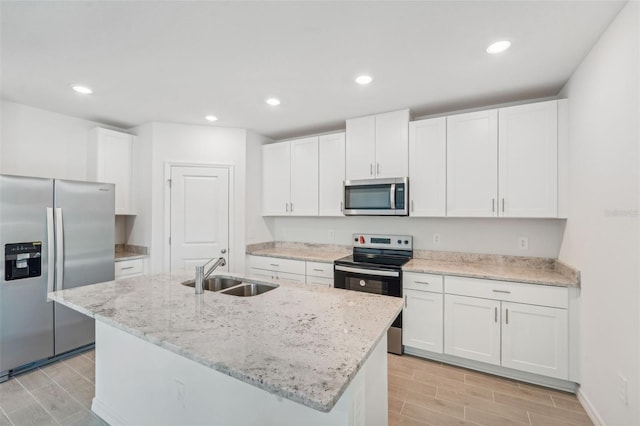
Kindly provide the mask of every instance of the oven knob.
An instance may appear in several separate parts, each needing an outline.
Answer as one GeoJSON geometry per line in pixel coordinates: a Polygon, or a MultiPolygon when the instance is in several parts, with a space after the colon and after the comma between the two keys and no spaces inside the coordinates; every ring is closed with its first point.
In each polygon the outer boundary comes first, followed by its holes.
{"type": "Polygon", "coordinates": [[[362,236],[360,236],[359,239],[360,244],[364,244],[365,242],[365,238],[362,236]]]}
{"type": "Polygon", "coordinates": [[[358,238],[356,238],[358,237],[354,238],[354,242],[358,242],[358,238]]]}
{"type": "Polygon", "coordinates": [[[398,240],[397,243],[400,244],[403,242],[400,240],[398,240]]]}
{"type": "Polygon", "coordinates": [[[360,286],[364,287],[366,285],[366,281],[364,280],[360,280],[359,285],[360,283],[360,286]]]}
{"type": "Polygon", "coordinates": [[[410,241],[406,240],[405,239],[404,244],[408,244],[409,242],[410,241]]]}

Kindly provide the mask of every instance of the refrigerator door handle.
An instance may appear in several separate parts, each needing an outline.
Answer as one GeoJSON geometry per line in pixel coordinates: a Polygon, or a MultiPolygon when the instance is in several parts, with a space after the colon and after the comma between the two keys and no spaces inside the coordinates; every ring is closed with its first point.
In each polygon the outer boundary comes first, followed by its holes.
{"type": "MultiPolygon", "coordinates": [[[[47,276],[47,293],[55,291],[54,290],[55,246],[54,233],[54,221],[53,208],[47,206],[46,210],[47,218],[47,267],[48,271],[47,276]]],[[[47,300],[48,304],[52,302],[51,300],[47,300]]]]}
{"type": "Polygon", "coordinates": [[[62,289],[62,287],[64,276],[63,270],[64,262],[64,242],[63,221],[62,208],[56,208],[56,216],[55,214],[56,222],[56,274],[55,291],[62,289]]]}

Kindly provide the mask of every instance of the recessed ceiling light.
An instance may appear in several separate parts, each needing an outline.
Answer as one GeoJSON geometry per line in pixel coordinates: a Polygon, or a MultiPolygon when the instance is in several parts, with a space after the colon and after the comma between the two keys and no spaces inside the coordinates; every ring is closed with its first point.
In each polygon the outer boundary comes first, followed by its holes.
{"type": "Polygon", "coordinates": [[[360,84],[361,85],[366,85],[372,82],[373,78],[371,76],[367,75],[360,75],[355,79],[356,83],[360,84]]]}
{"type": "Polygon", "coordinates": [[[506,51],[511,46],[511,42],[506,40],[502,40],[494,43],[487,47],[486,52],[490,54],[497,54],[506,51]]]}
{"type": "Polygon", "coordinates": [[[213,122],[218,120],[219,119],[215,116],[211,115],[208,115],[204,117],[207,121],[213,122]]]}
{"type": "Polygon", "coordinates": [[[280,105],[280,100],[276,98],[269,98],[265,100],[266,103],[272,106],[276,106],[280,105]]]}
{"type": "Polygon", "coordinates": [[[91,89],[85,86],[77,85],[75,85],[71,88],[75,91],[82,94],[92,94],[93,92],[91,89]]]}

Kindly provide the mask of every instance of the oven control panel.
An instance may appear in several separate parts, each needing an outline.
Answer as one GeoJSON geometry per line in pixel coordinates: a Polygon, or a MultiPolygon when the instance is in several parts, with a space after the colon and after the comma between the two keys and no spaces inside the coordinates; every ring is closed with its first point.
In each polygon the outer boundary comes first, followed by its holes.
{"type": "Polygon", "coordinates": [[[413,246],[412,241],[412,236],[402,235],[392,235],[370,234],[353,234],[353,247],[374,248],[391,249],[412,250],[413,246]]]}

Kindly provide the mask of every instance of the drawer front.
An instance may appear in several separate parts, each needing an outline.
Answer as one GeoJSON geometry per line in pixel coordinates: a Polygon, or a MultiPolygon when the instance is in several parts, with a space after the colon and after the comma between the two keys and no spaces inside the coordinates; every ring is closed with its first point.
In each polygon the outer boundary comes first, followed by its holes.
{"type": "Polygon", "coordinates": [[[439,275],[408,272],[403,272],[403,288],[407,289],[423,291],[427,291],[439,293],[443,293],[443,276],[439,275]]]}
{"type": "Polygon", "coordinates": [[[256,256],[250,256],[250,267],[260,269],[285,272],[304,275],[305,273],[305,262],[296,260],[257,256],[256,256]]]}
{"type": "Polygon", "coordinates": [[[115,278],[118,278],[138,274],[142,274],[142,259],[136,259],[132,260],[127,260],[115,262],[115,278]]]}
{"type": "Polygon", "coordinates": [[[334,272],[333,267],[333,263],[310,262],[306,262],[306,275],[308,276],[329,278],[333,281],[334,272]]]}
{"type": "Polygon", "coordinates": [[[453,294],[497,300],[560,308],[568,309],[568,289],[564,287],[560,287],[490,280],[461,277],[446,276],[444,289],[446,294],[453,294]]]}
{"type": "Polygon", "coordinates": [[[284,272],[277,272],[276,275],[276,282],[279,280],[303,284],[306,282],[306,278],[304,274],[296,274],[284,272]]]}
{"type": "Polygon", "coordinates": [[[320,277],[311,276],[307,276],[306,279],[306,283],[309,284],[319,285],[327,287],[334,287],[334,279],[332,278],[320,277]]]}

